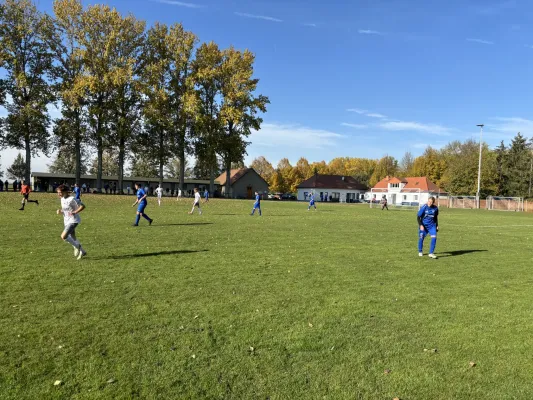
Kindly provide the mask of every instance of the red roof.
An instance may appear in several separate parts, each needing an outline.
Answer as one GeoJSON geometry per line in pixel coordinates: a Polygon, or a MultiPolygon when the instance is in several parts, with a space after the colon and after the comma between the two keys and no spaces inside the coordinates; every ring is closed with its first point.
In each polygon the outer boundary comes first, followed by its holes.
{"type": "Polygon", "coordinates": [[[439,188],[436,184],[432,182],[426,177],[408,177],[401,179],[401,180],[395,177],[391,177],[387,176],[387,177],[383,179],[374,186],[373,189],[383,189],[379,191],[382,191],[388,189],[388,183],[405,183],[405,186],[401,190],[401,192],[408,192],[420,189],[421,192],[446,193],[445,191],[439,188]]]}
{"type": "Polygon", "coordinates": [[[314,188],[331,189],[359,190],[365,191],[369,189],[366,185],[362,184],[352,177],[351,176],[331,175],[320,175],[318,174],[302,182],[297,188],[302,189],[314,188]]]}

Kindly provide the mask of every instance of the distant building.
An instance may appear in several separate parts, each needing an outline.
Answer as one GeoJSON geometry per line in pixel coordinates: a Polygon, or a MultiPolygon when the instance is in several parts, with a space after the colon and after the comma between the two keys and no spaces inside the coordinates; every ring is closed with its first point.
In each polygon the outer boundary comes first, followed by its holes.
{"type": "Polygon", "coordinates": [[[366,200],[378,202],[385,196],[389,204],[398,205],[418,205],[422,203],[426,203],[431,196],[438,197],[447,195],[447,193],[426,177],[412,177],[400,178],[387,176],[375,185],[366,195],[366,200]]]}
{"type": "Polygon", "coordinates": [[[252,199],[256,191],[265,197],[268,194],[269,186],[268,182],[261,177],[253,168],[245,168],[241,169],[232,169],[230,172],[230,192],[228,196],[226,196],[226,172],[223,172],[216,180],[219,185],[223,197],[242,199],[252,199]]]}
{"type": "MultiPolygon", "coordinates": [[[[53,191],[54,185],[65,184],[72,186],[75,182],[75,174],[69,174],[47,173],[39,172],[33,172],[31,175],[31,184],[34,191],[53,191]]],[[[144,186],[151,187],[155,190],[159,183],[159,178],[133,177],[125,177],[123,179],[123,193],[128,194],[127,188],[130,187],[130,193],[134,192],[134,185],[136,182],[140,183],[144,186]]],[[[184,182],[184,191],[183,195],[191,194],[195,187],[203,190],[209,187],[209,180],[186,180],[184,182]]],[[[173,193],[175,194],[179,186],[179,179],[174,179],[164,178],[163,183],[164,195],[173,193]]],[[[96,189],[97,179],[96,175],[82,175],[80,179],[80,186],[90,187],[91,192],[96,189]]],[[[102,176],[102,191],[107,185],[111,191],[115,183],[118,185],[118,176],[102,176]]],[[[215,190],[220,191],[220,186],[215,181],[215,190]]]]}
{"type": "Polygon", "coordinates": [[[333,175],[321,175],[317,174],[312,177],[302,182],[297,188],[298,192],[297,199],[301,201],[307,200],[311,192],[315,193],[315,201],[323,201],[344,202],[351,203],[363,200],[365,194],[369,188],[364,184],[362,184],[354,178],[349,176],[333,175]]]}

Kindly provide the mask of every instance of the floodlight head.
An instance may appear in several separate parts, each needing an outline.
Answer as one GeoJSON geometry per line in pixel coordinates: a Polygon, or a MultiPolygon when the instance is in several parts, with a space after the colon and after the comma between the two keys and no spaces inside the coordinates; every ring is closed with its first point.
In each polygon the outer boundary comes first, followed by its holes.
{"type": "Polygon", "coordinates": [[[478,127],[484,127],[484,124],[477,124],[479,125],[475,125],[478,127]]]}

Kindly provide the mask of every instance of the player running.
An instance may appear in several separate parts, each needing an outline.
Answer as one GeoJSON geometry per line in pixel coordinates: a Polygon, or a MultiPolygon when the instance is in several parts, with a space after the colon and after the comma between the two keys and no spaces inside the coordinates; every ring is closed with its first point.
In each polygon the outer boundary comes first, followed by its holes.
{"type": "Polygon", "coordinates": [[[389,211],[387,203],[388,203],[387,199],[385,195],[383,195],[381,201],[382,206],[381,210],[383,211],[386,207],[387,211],[389,211]]]}
{"type": "Polygon", "coordinates": [[[178,189],[177,197],[177,201],[180,201],[182,197],[182,190],[180,189],[178,189]]]}
{"type": "Polygon", "coordinates": [[[158,185],[158,186],[155,191],[157,196],[158,201],[158,205],[161,206],[161,202],[163,193],[163,188],[162,190],[161,185],[158,185]]]}
{"type": "Polygon", "coordinates": [[[36,203],[36,205],[40,205],[39,204],[38,200],[29,200],[29,195],[31,191],[31,189],[29,185],[28,186],[26,181],[24,181],[23,185],[22,185],[20,193],[22,194],[23,198],[21,204],[21,208],[18,210],[23,211],[25,207],[25,204],[28,202],[36,203]]]}
{"type": "Polygon", "coordinates": [[[209,202],[209,190],[208,192],[207,187],[204,192],[204,201],[205,203],[209,202]]]}
{"type": "Polygon", "coordinates": [[[311,207],[315,207],[314,208],[316,212],[317,208],[315,202],[314,193],[311,193],[309,198],[309,202],[308,211],[310,211],[311,207]]]}
{"type": "Polygon", "coordinates": [[[73,190],[75,195],[75,199],[77,200],[81,200],[81,189],[77,183],[74,184],[74,188],[73,190]]]}
{"type": "Polygon", "coordinates": [[[135,223],[134,222],[133,226],[138,226],[141,215],[148,221],[150,226],[153,222],[153,220],[145,214],[144,211],[147,205],[147,199],[146,201],[147,193],[142,187],[140,183],[135,183],[135,187],[137,191],[137,201],[131,206],[133,207],[138,204],[135,223]]]}
{"type": "Polygon", "coordinates": [[[196,207],[197,207],[200,215],[202,215],[201,205],[200,204],[201,200],[201,196],[198,190],[198,188],[194,188],[194,202],[192,208],[192,210],[187,214],[193,214],[196,207]]]}
{"type": "Polygon", "coordinates": [[[258,208],[259,216],[263,216],[262,215],[261,209],[260,202],[261,199],[259,194],[256,190],[255,195],[255,202],[252,209],[251,216],[253,216],[255,212],[256,208],[257,210],[258,208]]]}
{"type": "Polygon", "coordinates": [[[430,252],[428,256],[434,260],[438,257],[434,254],[437,238],[437,233],[439,229],[438,222],[438,208],[435,204],[435,197],[430,197],[425,205],[417,212],[417,219],[419,227],[419,243],[418,241],[419,256],[423,257],[423,242],[428,233],[431,237],[430,252]]]}
{"type": "Polygon", "coordinates": [[[74,256],[79,260],[88,254],[86,252],[82,247],[81,243],[77,240],[75,232],[76,228],[81,221],[79,214],[81,212],[85,209],[85,205],[79,200],[72,196],[69,196],[69,191],[68,187],[64,185],[60,185],[57,189],[57,193],[61,200],[61,209],[57,209],[57,215],[62,214],[64,218],[64,229],[61,235],[61,239],[71,244],[74,249],[74,256]]]}

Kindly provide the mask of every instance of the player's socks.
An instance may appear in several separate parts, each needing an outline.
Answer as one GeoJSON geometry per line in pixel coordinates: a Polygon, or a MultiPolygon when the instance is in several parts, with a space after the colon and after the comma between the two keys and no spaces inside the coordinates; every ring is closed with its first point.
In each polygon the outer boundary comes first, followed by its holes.
{"type": "Polygon", "coordinates": [[[430,254],[433,254],[435,250],[437,240],[436,236],[435,238],[431,238],[430,250],[430,254]]]}
{"type": "Polygon", "coordinates": [[[74,239],[71,235],[70,235],[65,238],[65,241],[72,245],[74,247],[79,248],[80,243],[74,239]]]}
{"type": "Polygon", "coordinates": [[[145,214],[143,214],[143,217],[148,221],[151,223],[152,220],[149,218],[151,217],[149,217],[145,214]]]}
{"type": "Polygon", "coordinates": [[[423,251],[423,247],[424,237],[420,237],[419,239],[418,246],[419,253],[421,253],[423,251]]]}
{"type": "Polygon", "coordinates": [[[135,225],[138,225],[140,220],[140,216],[138,213],[136,216],[135,225]]]}

